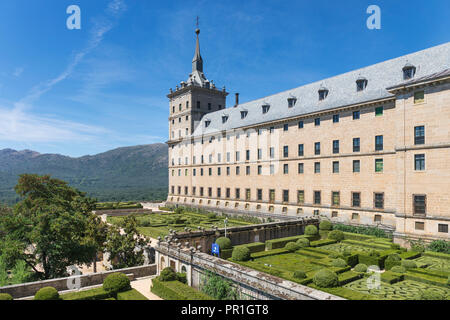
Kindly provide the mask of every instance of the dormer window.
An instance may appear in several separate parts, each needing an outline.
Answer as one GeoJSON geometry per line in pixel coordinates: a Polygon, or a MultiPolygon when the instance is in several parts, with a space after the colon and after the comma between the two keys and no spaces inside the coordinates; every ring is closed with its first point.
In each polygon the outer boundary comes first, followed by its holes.
{"type": "Polygon", "coordinates": [[[223,124],[227,122],[228,118],[228,115],[223,115],[222,118],[222,122],[223,124]]]}
{"type": "Polygon", "coordinates": [[[210,125],[211,121],[210,120],[206,120],[205,123],[205,128],[206,128],[210,125]]]}
{"type": "Polygon", "coordinates": [[[403,67],[403,76],[404,80],[408,80],[411,79],[415,76],[416,71],[416,67],[408,63],[403,67]]]}
{"type": "Polygon", "coordinates": [[[318,92],[319,94],[319,101],[321,101],[325,100],[328,95],[329,91],[327,88],[323,87],[321,87],[318,92]]]}
{"type": "Polygon", "coordinates": [[[295,106],[297,99],[295,97],[291,97],[287,99],[288,103],[288,108],[291,108],[295,106]]]}
{"type": "Polygon", "coordinates": [[[360,92],[365,90],[367,86],[368,82],[368,80],[362,77],[361,77],[359,78],[358,78],[356,82],[357,88],[357,92],[360,92]]]}
{"type": "Polygon", "coordinates": [[[262,110],[263,114],[267,113],[269,111],[270,107],[270,105],[266,104],[262,106],[262,110]]]}
{"type": "Polygon", "coordinates": [[[248,115],[248,111],[241,111],[241,119],[247,118],[245,117],[248,115]]]}

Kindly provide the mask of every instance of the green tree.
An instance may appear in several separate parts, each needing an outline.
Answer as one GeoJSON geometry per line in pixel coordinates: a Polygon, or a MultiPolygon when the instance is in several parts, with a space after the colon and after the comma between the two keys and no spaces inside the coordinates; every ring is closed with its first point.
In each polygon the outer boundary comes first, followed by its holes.
{"type": "Polygon", "coordinates": [[[239,298],[236,290],[233,286],[231,282],[209,271],[206,271],[205,278],[203,286],[201,287],[201,291],[206,294],[218,300],[236,300],[239,298]]]}
{"type": "Polygon", "coordinates": [[[13,268],[19,259],[23,261],[33,270],[36,277],[40,279],[47,279],[66,276],[68,266],[72,265],[89,263],[94,255],[96,248],[92,241],[86,236],[86,231],[95,200],[86,197],[84,193],[68,186],[66,182],[56,179],[52,179],[49,175],[41,176],[30,174],[20,175],[15,191],[21,196],[22,200],[15,206],[13,211],[4,212],[0,217],[0,251],[5,258],[8,266],[13,268]]]}
{"type": "Polygon", "coordinates": [[[113,269],[117,269],[142,265],[144,262],[144,256],[143,254],[149,240],[145,237],[139,234],[137,227],[137,219],[133,216],[126,216],[119,226],[110,226],[107,237],[106,250],[110,255],[110,259],[113,269]]]}
{"type": "Polygon", "coordinates": [[[97,253],[103,251],[105,247],[107,238],[108,229],[108,225],[98,216],[94,214],[90,214],[88,217],[88,221],[86,231],[86,238],[88,242],[95,246],[95,252],[92,258],[93,268],[93,273],[97,272],[96,264],[97,260],[97,253]]]}

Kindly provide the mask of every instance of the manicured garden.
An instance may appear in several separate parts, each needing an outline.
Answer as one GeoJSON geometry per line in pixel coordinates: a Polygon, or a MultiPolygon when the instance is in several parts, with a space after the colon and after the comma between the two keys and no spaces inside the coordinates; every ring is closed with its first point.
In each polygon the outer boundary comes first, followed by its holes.
{"type": "MultiPolygon", "coordinates": [[[[395,244],[382,232],[370,230],[366,234],[342,231],[340,225],[336,228],[328,221],[322,221],[318,230],[315,226],[307,226],[304,235],[232,247],[230,242],[223,238],[216,239],[221,249],[221,257],[259,271],[263,272],[349,299],[360,300],[450,300],[450,254],[433,252],[414,244],[410,251],[395,244]]],[[[440,243],[440,247],[447,245],[440,243]]]]}
{"type": "Polygon", "coordinates": [[[96,210],[106,210],[125,209],[140,209],[144,207],[139,203],[130,201],[131,202],[101,202],[96,204],[96,210]]]}
{"type": "MultiPolygon", "coordinates": [[[[214,213],[195,212],[191,210],[183,209],[179,209],[173,212],[157,212],[149,214],[139,214],[133,215],[137,218],[139,232],[152,238],[163,237],[169,234],[171,229],[179,232],[189,230],[195,231],[199,228],[211,229],[213,225],[221,229],[225,227],[224,222],[225,216],[220,216],[214,213]]],[[[228,218],[227,227],[242,226],[262,223],[257,219],[250,219],[243,217],[235,217],[231,218],[228,218]]],[[[114,224],[119,224],[125,217],[108,217],[108,222],[114,224]]]]}

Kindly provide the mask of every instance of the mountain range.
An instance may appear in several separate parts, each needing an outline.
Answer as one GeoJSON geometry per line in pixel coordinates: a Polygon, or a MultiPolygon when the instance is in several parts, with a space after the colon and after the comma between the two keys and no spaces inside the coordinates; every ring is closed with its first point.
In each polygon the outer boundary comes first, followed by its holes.
{"type": "Polygon", "coordinates": [[[119,148],[95,155],[74,158],[58,154],[42,154],[29,150],[18,151],[10,149],[0,150],[0,202],[12,204],[20,200],[14,190],[19,175],[25,173],[32,173],[41,175],[48,174],[55,178],[62,179],[74,187],[101,201],[140,200],[163,200],[167,197],[168,175],[168,148],[166,144],[158,143],[157,144],[143,145],[119,148]]]}

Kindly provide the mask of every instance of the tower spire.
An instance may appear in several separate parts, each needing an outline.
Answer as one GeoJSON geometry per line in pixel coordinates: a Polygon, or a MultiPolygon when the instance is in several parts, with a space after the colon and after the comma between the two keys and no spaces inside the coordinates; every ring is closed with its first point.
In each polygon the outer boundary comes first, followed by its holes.
{"type": "Polygon", "coordinates": [[[199,71],[199,72],[203,72],[203,61],[200,53],[199,38],[200,29],[199,28],[199,17],[197,17],[196,21],[196,25],[197,27],[195,31],[196,35],[197,35],[196,40],[196,48],[194,57],[192,63],[192,72],[199,71]]]}

